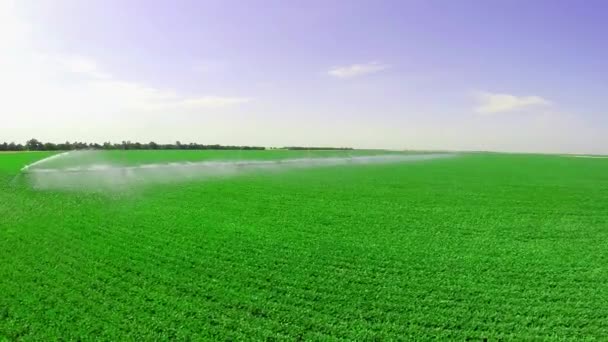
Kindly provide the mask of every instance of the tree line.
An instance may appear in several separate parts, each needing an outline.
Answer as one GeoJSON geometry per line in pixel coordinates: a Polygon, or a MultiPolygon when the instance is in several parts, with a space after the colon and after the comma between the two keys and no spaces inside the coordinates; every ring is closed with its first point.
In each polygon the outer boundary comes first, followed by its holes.
{"type": "MultiPolygon", "coordinates": [[[[127,141],[123,141],[119,143],[104,142],[103,144],[96,143],[74,142],[57,143],[47,142],[42,142],[36,139],[30,139],[24,144],[12,142],[8,143],[6,142],[0,144],[0,151],[63,151],[93,149],[96,150],[265,150],[267,147],[253,146],[239,146],[212,144],[208,145],[196,143],[182,143],[178,140],[173,144],[159,144],[155,142],[144,143],[127,141]]],[[[346,147],[315,147],[293,146],[272,149],[301,150],[351,150],[354,148],[346,147]]]]}
{"type": "Polygon", "coordinates": [[[126,141],[118,143],[105,142],[101,144],[97,143],[73,142],[58,143],[46,142],[42,142],[36,139],[30,139],[24,144],[17,143],[13,142],[9,143],[5,142],[0,145],[0,151],[63,151],[91,149],[98,150],[264,150],[266,147],[252,146],[237,146],[213,144],[208,145],[196,143],[182,143],[178,141],[173,144],[161,144],[154,142],[145,143],[126,141]]]}

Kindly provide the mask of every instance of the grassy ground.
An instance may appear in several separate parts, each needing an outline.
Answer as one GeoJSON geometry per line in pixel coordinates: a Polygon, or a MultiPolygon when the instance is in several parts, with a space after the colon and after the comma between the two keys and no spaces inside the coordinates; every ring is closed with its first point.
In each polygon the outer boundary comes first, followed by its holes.
{"type": "MultiPolygon", "coordinates": [[[[13,180],[21,167],[48,154],[40,153],[0,154],[0,338],[33,340],[66,339],[200,339],[222,340],[263,339],[433,339],[602,339],[608,336],[608,248],[608,160],[534,155],[470,154],[452,158],[399,164],[325,167],[156,186],[129,192],[100,193],[37,191],[13,180]]],[[[109,153],[106,158],[132,163],[178,160],[271,158],[283,152],[295,157],[308,152],[189,151],[109,153]]]]}

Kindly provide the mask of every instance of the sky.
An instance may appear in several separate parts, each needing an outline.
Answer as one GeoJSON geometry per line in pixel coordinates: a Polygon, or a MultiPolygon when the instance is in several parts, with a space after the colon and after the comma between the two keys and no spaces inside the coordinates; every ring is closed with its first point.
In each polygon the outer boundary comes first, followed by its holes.
{"type": "Polygon", "coordinates": [[[31,137],[46,141],[125,141],[188,142],[272,146],[346,146],[358,148],[467,150],[608,154],[608,2],[601,0],[484,0],[308,1],[155,0],[0,0],[0,141],[23,142],[31,137]]]}

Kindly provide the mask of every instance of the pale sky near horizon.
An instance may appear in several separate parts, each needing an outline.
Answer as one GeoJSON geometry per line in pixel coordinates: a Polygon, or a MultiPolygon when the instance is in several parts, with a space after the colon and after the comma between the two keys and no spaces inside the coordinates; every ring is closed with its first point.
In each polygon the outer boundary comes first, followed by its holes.
{"type": "Polygon", "coordinates": [[[476,150],[608,154],[608,48],[605,43],[608,28],[608,1],[528,0],[292,1],[266,1],[22,0],[0,0],[0,141],[24,142],[32,137],[45,141],[123,141],[189,142],[273,146],[347,146],[361,148],[476,150]]]}

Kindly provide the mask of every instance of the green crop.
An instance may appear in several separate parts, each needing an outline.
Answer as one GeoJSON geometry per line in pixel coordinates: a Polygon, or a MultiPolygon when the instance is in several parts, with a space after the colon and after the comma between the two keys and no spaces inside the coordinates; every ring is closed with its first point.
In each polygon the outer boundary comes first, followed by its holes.
{"type": "MultiPolygon", "coordinates": [[[[452,158],[392,164],[325,167],[245,174],[232,177],[156,185],[123,192],[36,191],[18,173],[24,165],[50,155],[46,153],[0,154],[0,338],[32,340],[147,340],[198,339],[219,340],[267,339],[351,340],[504,339],[604,339],[608,334],[608,178],[608,159],[591,159],[560,156],[493,154],[465,154],[452,158]]],[[[212,159],[262,159],[384,152],[230,151],[105,151],[104,158],[127,165],[212,159]]]]}

